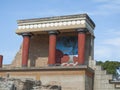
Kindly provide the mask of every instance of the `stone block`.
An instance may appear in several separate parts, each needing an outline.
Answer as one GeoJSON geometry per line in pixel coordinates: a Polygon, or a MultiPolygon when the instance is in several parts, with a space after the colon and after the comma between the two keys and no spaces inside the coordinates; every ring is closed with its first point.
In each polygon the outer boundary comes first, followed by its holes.
{"type": "Polygon", "coordinates": [[[111,80],[112,79],[112,75],[106,74],[107,75],[102,75],[101,78],[102,79],[106,80],[104,79],[108,80],[111,80]]]}
{"type": "Polygon", "coordinates": [[[101,81],[102,76],[100,75],[95,75],[94,79],[95,77],[95,81],[96,80],[100,79],[101,81]]]}
{"type": "Polygon", "coordinates": [[[101,79],[101,84],[109,84],[109,80],[103,79],[102,81],[101,79]]]}
{"type": "Polygon", "coordinates": [[[95,70],[95,75],[106,75],[106,70],[95,70]]]}
{"type": "Polygon", "coordinates": [[[102,70],[102,67],[97,65],[95,69],[96,70],[102,70]]]}

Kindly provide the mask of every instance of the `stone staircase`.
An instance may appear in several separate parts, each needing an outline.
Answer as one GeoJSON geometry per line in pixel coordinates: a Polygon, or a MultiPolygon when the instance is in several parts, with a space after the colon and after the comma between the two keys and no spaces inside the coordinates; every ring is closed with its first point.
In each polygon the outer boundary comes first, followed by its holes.
{"type": "Polygon", "coordinates": [[[93,69],[95,70],[94,81],[94,90],[120,90],[120,89],[116,89],[114,84],[110,84],[109,81],[110,80],[112,80],[113,75],[111,74],[107,74],[107,71],[102,69],[104,68],[100,67],[102,66],[96,65],[96,61],[92,60],[89,62],[89,66],[93,69]]]}
{"type": "Polygon", "coordinates": [[[112,75],[111,74],[107,74],[106,70],[103,70],[101,66],[96,66],[95,70],[94,83],[94,90],[115,90],[114,84],[110,84],[109,81],[110,80],[112,80],[112,75]]]}

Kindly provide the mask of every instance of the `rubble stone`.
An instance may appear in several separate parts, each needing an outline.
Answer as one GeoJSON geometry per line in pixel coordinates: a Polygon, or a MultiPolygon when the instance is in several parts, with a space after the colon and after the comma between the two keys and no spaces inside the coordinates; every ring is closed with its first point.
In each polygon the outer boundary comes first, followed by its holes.
{"type": "Polygon", "coordinates": [[[42,85],[41,81],[34,80],[22,79],[8,78],[0,78],[0,90],[61,90],[61,87],[56,85],[42,85]]]}

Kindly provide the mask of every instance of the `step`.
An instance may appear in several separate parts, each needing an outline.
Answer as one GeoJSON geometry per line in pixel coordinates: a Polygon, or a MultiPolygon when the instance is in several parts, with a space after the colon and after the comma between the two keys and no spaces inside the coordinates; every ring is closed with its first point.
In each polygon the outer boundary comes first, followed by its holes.
{"type": "Polygon", "coordinates": [[[107,73],[107,71],[105,70],[95,70],[95,75],[100,75],[98,74],[102,75],[106,75],[107,73]]]}
{"type": "Polygon", "coordinates": [[[100,65],[96,65],[95,71],[96,70],[103,70],[103,69],[100,65]]]}
{"type": "Polygon", "coordinates": [[[105,74],[107,75],[103,75],[101,79],[106,79],[111,80],[113,76],[112,74],[105,74]]]}

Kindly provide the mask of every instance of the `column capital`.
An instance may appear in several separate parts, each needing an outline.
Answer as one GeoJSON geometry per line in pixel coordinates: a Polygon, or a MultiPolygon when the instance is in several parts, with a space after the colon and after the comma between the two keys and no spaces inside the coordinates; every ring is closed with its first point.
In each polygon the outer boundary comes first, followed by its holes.
{"type": "Polygon", "coordinates": [[[92,35],[93,39],[95,39],[95,37],[96,36],[92,35]]]}
{"type": "Polygon", "coordinates": [[[50,35],[54,35],[52,34],[57,35],[60,33],[58,30],[57,30],[50,30],[52,31],[48,31],[49,36],[50,35]]]}
{"type": "Polygon", "coordinates": [[[32,35],[32,33],[23,33],[21,34],[24,38],[24,36],[28,36],[31,37],[32,35]]]}
{"type": "Polygon", "coordinates": [[[89,31],[85,28],[79,28],[75,30],[79,33],[85,33],[89,31]]]}
{"type": "Polygon", "coordinates": [[[3,55],[0,55],[0,57],[3,57],[3,55]]]}

